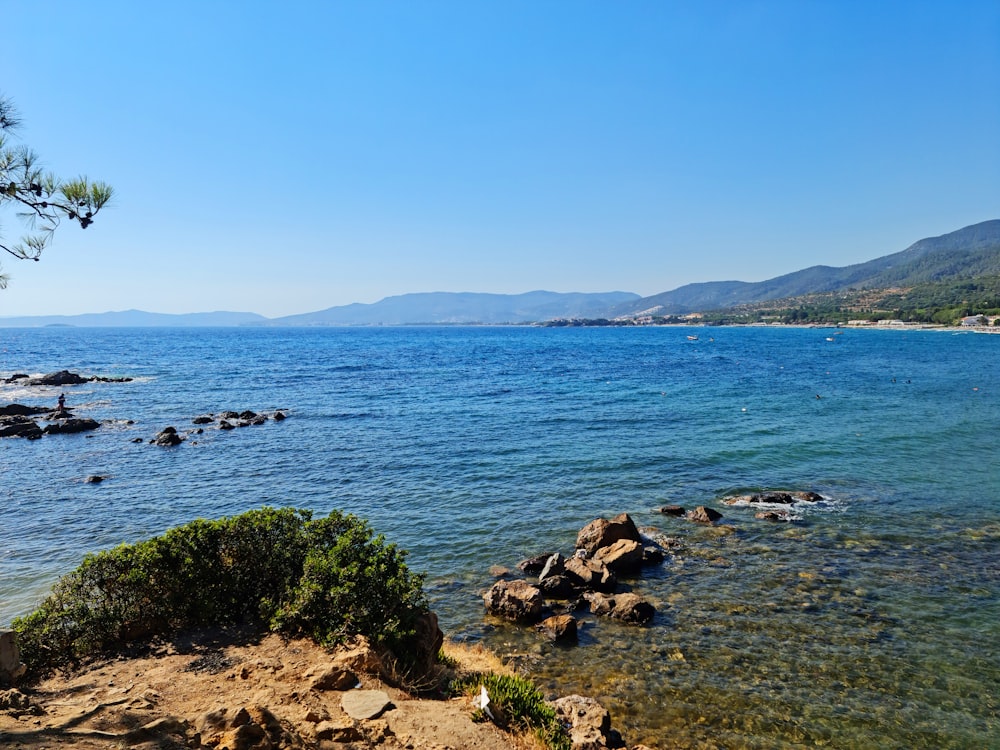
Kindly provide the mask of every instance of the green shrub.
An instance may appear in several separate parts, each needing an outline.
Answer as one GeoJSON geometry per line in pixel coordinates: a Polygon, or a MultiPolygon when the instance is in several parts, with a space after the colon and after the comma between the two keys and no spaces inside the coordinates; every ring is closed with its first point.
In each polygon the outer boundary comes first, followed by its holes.
{"type": "Polygon", "coordinates": [[[292,635],[307,635],[328,646],[361,634],[394,650],[403,662],[408,658],[406,639],[412,634],[414,620],[426,607],[421,576],[410,572],[404,563],[405,553],[372,532],[366,521],[335,511],[325,518],[313,520],[310,510],[264,508],[213,521],[197,520],[152,539],[85,556],[82,565],[56,582],[51,594],[35,612],[12,623],[30,677],[36,678],[55,669],[72,667],[87,657],[117,651],[132,641],[168,635],[194,627],[246,625],[261,631],[269,629],[292,635]]]}
{"type": "MultiPolygon", "coordinates": [[[[469,675],[455,681],[451,687],[453,693],[475,694],[485,687],[490,699],[490,710],[499,725],[503,727],[533,732],[550,750],[569,750],[571,743],[567,730],[558,720],[554,708],[544,700],[544,696],[530,680],[521,676],[491,673],[469,675]]],[[[482,711],[477,711],[475,718],[486,719],[482,711]]]]}

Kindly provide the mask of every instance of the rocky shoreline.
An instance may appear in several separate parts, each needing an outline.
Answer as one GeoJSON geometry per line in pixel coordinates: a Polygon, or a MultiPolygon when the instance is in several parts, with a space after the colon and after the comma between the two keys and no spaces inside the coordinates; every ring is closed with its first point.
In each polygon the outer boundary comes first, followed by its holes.
{"type": "MultiPolygon", "coordinates": [[[[48,435],[86,432],[98,429],[102,424],[94,419],[76,417],[66,406],[61,395],[56,409],[15,403],[0,407],[0,438],[15,437],[36,440],[48,435]]],[[[246,409],[240,411],[230,410],[195,416],[191,420],[194,427],[181,433],[174,425],[165,427],[149,440],[150,444],[165,447],[176,446],[195,436],[204,434],[207,425],[214,425],[218,430],[227,431],[242,427],[263,425],[270,420],[281,422],[287,418],[288,408],[259,413],[246,409]]],[[[134,380],[128,377],[115,378],[99,376],[85,376],[65,370],[34,377],[21,373],[2,379],[0,383],[27,386],[70,386],[93,382],[110,383],[125,383],[134,380]]],[[[147,442],[142,438],[134,438],[133,443],[147,442]]],[[[135,422],[128,418],[123,424],[131,425],[135,422]]]]}

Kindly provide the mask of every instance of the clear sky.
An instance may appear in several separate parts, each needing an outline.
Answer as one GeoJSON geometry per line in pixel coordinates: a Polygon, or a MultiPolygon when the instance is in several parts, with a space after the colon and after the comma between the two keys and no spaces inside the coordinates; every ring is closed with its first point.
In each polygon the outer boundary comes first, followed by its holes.
{"type": "MultiPolygon", "coordinates": [[[[24,122],[19,134],[59,176],[85,175],[112,183],[117,198],[86,231],[65,223],[39,263],[0,259],[13,281],[0,295],[0,315],[70,314],[134,308],[156,312],[251,311],[274,317],[411,292],[632,291],[646,296],[696,281],[761,280],[816,264],[843,266],[902,250],[914,241],[1000,216],[1000,3],[995,0],[890,1],[812,0],[629,0],[433,0],[85,2],[7,0],[1,7],[5,30],[0,61],[0,91],[14,101],[24,122]]],[[[0,217],[7,239],[20,232],[9,212],[0,217]]]]}

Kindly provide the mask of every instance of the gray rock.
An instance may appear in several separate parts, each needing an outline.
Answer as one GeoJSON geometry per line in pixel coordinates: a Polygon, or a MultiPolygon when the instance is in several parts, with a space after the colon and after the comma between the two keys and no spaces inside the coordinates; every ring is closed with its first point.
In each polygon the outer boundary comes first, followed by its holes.
{"type": "Polygon", "coordinates": [[[344,694],[341,703],[341,707],[347,715],[356,720],[367,720],[376,718],[392,705],[387,693],[379,690],[353,690],[344,694]]]}

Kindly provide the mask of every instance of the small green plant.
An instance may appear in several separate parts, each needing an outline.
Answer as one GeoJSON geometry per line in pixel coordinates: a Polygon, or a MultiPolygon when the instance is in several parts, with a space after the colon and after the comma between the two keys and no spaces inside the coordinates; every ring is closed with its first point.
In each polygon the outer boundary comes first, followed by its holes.
{"type": "MultiPolygon", "coordinates": [[[[544,696],[530,680],[522,676],[491,673],[481,673],[463,677],[453,682],[451,692],[473,695],[485,688],[490,700],[489,710],[496,721],[501,727],[533,732],[550,750],[570,750],[572,744],[566,729],[558,720],[554,708],[544,700],[544,696]]],[[[474,720],[484,721],[488,718],[482,709],[477,709],[473,716],[474,720]]]]}
{"type": "Polygon", "coordinates": [[[35,612],[12,623],[31,680],[56,669],[71,668],[86,658],[119,650],[129,643],[199,627],[242,625],[261,631],[272,630],[291,635],[306,635],[325,645],[335,645],[356,634],[391,648],[405,664],[415,619],[428,607],[422,591],[422,577],[407,570],[404,552],[375,535],[364,520],[336,511],[318,520],[307,510],[265,508],[213,521],[197,520],[151,539],[86,556],[79,567],[56,582],[51,594],[35,612]]]}

